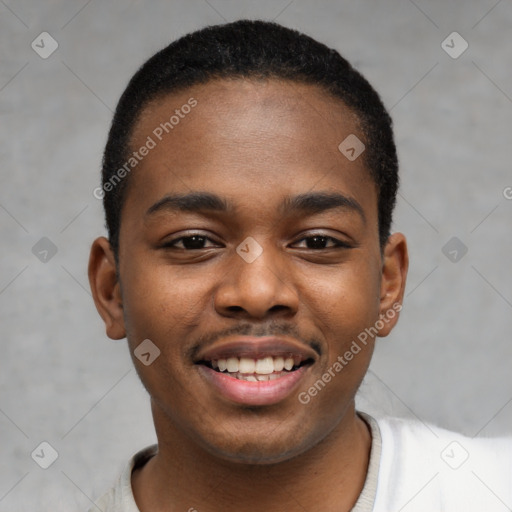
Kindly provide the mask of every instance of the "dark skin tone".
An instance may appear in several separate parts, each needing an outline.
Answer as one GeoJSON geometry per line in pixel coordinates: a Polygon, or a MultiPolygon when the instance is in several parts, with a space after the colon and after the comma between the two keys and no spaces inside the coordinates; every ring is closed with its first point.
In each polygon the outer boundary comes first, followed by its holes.
{"type": "MultiPolygon", "coordinates": [[[[92,245],[89,273],[94,300],[111,339],[127,337],[131,352],[146,338],[159,347],[161,354],[149,367],[134,358],[137,371],[150,395],[159,448],[158,454],[132,475],[133,492],[141,512],[164,512],[195,509],[201,512],[234,511],[348,511],[354,505],[364,485],[371,446],[369,428],[355,412],[354,396],[369,366],[374,338],[307,405],[300,402],[297,394],[310,388],[348,349],[357,336],[403,299],[408,263],[405,236],[395,232],[381,248],[378,233],[377,191],[361,156],[351,163],[337,148],[351,132],[363,139],[356,117],[347,107],[316,86],[281,81],[218,80],[155,100],[144,111],[133,134],[133,149],[140,147],[156,127],[192,96],[199,103],[142,161],[131,174],[122,213],[118,269],[109,242],[101,236],[92,245]],[[245,334],[260,336],[285,333],[301,345],[313,347],[317,355],[293,392],[277,404],[247,407],[228,400],[205,382],[192,357],[204,344],[221,342],[225,334],[243,325],[245,334]],[[167,206],[148,214],[148,210],[168,194],[213,193],[229,204],[227,210],[203,207],[186,211],[167,206]],[[306,194],[336,194],[350,199],[337,206],[317,198],[317,208],[291,207],[290,198],[306,194]],[[256,260],[247,264],[235,250],[250,235],[264,250],[256,260]]],[[[397,322],[397,314],[378,333],[386,337],[397,322]]]]}

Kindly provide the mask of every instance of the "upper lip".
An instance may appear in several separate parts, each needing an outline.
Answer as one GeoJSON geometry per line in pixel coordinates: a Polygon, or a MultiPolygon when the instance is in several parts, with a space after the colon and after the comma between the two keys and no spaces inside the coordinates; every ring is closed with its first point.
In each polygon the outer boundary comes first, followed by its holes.
{"type": "Polygon", "coordinates": [[[224,340],[200,351],[195,359],[194,363],[206,362],[233,357],[240,358],[245,357],[255,359],[271,356],[274,357],[293,357],[296,361],[303,362],[309,360],[316,360],[318,354],[310,347],[293,339],[278,337],[257,337],[237,336],[239,337],[224,340]]]}

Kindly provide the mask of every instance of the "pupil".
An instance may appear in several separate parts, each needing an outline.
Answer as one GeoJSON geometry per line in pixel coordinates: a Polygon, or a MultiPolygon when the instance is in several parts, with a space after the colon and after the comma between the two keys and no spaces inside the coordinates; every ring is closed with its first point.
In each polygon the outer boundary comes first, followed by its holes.
{"type": "Polygon", "coordinates": [[[204,243],[204,237],[196,235],[189,237],[183,239],[183,244],[186,249],[199,249],[203,247],[204,243]]]}
{"type": "Polygon", "coordinates": [[[309,239],[308,243],[308,247],[314,249],[318,249],[325,248],[326,238],[327,237],[319,236],[314,236],[309,239]]]}

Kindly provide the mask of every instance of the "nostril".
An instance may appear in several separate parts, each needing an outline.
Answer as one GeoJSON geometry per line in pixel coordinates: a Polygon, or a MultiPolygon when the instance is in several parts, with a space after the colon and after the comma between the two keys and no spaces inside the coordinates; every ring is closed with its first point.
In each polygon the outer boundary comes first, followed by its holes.
{"type": "Polygon", "coordinates": [[[229,306],[227,309],[230,311],[235,312],[239,312],[243,311],[243,308],[240,306],[229,306]]]}
{"type": "Polygon", "coordinates": [[[287,306],[281,305],[275,305],[271,307],[269,311],[274,312],[279,312],[285,310],[285,311],[289,309],[287,306]]]}

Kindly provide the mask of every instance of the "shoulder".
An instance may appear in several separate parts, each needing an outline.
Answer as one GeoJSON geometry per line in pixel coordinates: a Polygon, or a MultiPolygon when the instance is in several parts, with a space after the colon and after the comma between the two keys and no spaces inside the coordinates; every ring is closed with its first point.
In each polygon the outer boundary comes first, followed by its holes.
{"type": "Polygon", "coordinates": [[[490,438],[472,438],[419,421],[396,418],[383,418],[377,420],[382,440],[382,447],[376,505],[375,510],[384,510],[391,505],[401,510],[422,511],[442,510],[447,512],[463,510],[467,512],[484,510],[488,512],[506,510],[512,506],[512,437],[490,438]]]}
{"type": "Polygon", "coordinates": [[[133,456],[125,467],[114,486],[97,500],[88,512],[96,512],[100,510],[103,512],[139,512],[132,492],[131,479],[132,472],[134,468],[144,465],[157,451],[157,445],[152,445],[140,451],[133,456]]]}

